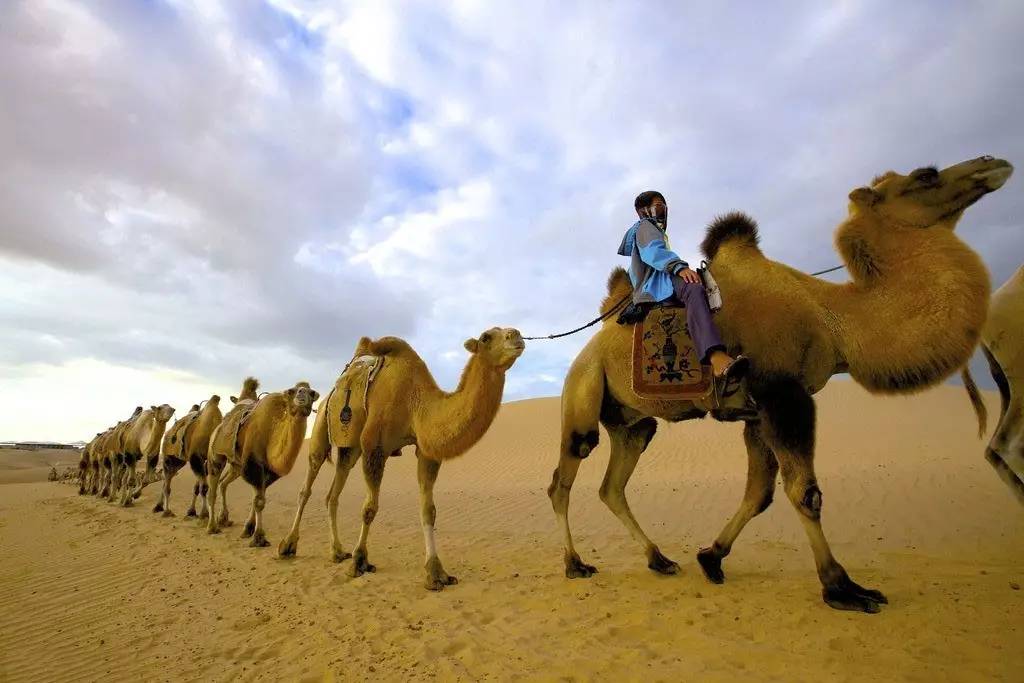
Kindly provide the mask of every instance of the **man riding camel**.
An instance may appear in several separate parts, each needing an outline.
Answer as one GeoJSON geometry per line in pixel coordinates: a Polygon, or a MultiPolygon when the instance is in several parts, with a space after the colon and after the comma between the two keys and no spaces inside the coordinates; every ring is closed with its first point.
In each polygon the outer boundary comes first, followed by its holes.
{"type": "Polygon", "coordinates": [[[640,219],[628,229],[619,247],[618,254],[631,257],[629,273],[634,289],[632,302],[636,305],[651,304],[673,301],[685,306],[689,331],[702,363],[711,365],[716,381],[724,381],[723,397],[735,393],[749,367],[749,360],[741,355],[733,359],[727,352],[726,348],[714,323],[701,277],[669,247],[667,235],[667,202],[660,192],[649,190],[638,195],[633,205],[640,219]]]}

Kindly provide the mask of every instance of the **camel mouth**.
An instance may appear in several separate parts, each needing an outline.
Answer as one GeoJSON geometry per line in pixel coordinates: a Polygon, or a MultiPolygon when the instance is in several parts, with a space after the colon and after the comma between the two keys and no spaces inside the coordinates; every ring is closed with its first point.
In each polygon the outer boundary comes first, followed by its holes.
{"type": "Polygon", "coordinates": [[[998,165],[992,168],[976,172],[971,175],[972,180],[979,183],[989,192],[997,190],[1002,187],[1011,176],[1014,170],[1012,165],[1007,162],[1001,160],[997,160],[998,165]]]}

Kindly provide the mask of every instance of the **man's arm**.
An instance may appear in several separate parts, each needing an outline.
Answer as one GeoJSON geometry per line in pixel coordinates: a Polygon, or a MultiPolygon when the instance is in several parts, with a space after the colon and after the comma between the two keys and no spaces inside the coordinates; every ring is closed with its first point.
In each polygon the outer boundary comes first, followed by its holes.
{"type": "Polygon", "coordinates": [[[667,247],[663,233],[649,221],[643,220],[637,230],[636,240],[641,259],[652,268],[672,274],[676,274],[680,271],[688,269],[688,264],[684,261],[674,252],[667,247]]]}

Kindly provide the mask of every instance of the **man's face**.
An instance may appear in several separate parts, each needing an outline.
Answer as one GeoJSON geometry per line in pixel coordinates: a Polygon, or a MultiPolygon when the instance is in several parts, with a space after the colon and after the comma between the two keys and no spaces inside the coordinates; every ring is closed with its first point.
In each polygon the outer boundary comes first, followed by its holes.
{"type": "Polygon", "coordinates": [[[667,203],[660,197],[656,197],[649,206],[648,211],[648,215],[664,225],[667,224],[667,203]]]}

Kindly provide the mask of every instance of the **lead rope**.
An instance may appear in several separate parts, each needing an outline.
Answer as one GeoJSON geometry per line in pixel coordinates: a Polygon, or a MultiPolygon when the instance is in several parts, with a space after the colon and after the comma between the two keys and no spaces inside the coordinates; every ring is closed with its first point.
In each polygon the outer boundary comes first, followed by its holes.
{"type": "MultiPolygon", "coordinates": [[[[632,292],[615,304],[614,307],[599,317],[581,326],[566,332],[544,336],[524,336],[523,340],[549,340],[568,336],[577,333],[590,327],[608,318],[617,311],[632,297],[632,292]]],[[[839,270],[846,266],[839,265],[831,268],[815,272],[810,274],[812,277],[825,274],[839,270]]]]}

